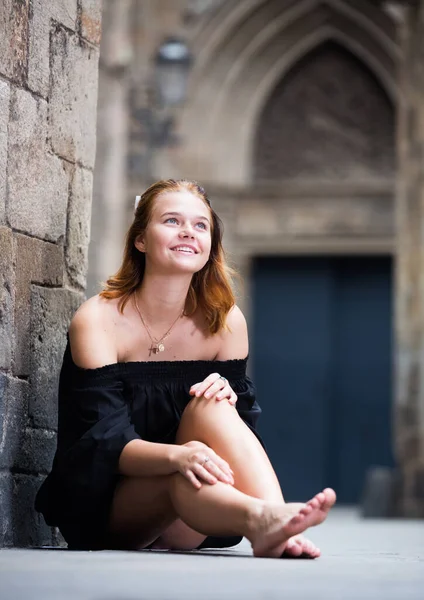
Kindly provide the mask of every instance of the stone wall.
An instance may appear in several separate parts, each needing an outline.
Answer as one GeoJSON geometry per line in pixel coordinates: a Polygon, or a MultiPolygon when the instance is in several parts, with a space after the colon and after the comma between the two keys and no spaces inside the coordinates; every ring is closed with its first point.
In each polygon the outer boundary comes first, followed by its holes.
{"type": "Polygon", "coordinates": [[[94,161],[98,63],[100,35],[100,0],[2,0],[0,8],[0,377],[0,546],[22,546],[56,543],[57,536],[33,510],[34,495],[50,467],[54,450],[57,415],[56,396],[58,369],[66,340],[66,330],[72,314],[83,299],[86,277],[94,161]]]}

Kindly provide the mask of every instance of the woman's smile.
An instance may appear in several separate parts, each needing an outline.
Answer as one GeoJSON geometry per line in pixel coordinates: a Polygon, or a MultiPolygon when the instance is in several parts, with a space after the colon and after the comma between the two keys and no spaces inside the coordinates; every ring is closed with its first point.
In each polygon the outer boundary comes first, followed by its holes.
{"type": "Polygon", "coordinates": [[[185,244],[183,245],[179,245],[172,248],[170,249],[173,251],[179,252],[185,254],[197,254],[198,252],[194,246],[185,244]]]}

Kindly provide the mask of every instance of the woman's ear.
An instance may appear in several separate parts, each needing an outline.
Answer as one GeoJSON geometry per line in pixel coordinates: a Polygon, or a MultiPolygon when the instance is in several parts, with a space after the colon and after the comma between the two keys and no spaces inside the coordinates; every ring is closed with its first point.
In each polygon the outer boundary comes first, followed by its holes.
{"type": "Polygon", "coordinates": [[[142,234],[140,234],[136,239],[134,244],[138,251],[145,253],[145,246],[144,239],[142,234]]]}

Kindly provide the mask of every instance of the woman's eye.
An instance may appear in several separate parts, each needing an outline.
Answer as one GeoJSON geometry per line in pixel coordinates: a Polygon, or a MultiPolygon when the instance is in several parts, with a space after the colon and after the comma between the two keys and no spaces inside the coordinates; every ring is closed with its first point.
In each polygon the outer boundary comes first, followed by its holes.
{"type": "Polygon", "coordinates": [[[172,218],[169,218],[165,221],[166,223],[171,222],[177,223],[177,219],[174,217],[170,217],[172,218]]]}
{"type": "Polygon", "coordinates": [[[206,229],[207,228],[205,223],[203,222],[199,222],[197,225],[201,227],[202,229],[206,229]]]}

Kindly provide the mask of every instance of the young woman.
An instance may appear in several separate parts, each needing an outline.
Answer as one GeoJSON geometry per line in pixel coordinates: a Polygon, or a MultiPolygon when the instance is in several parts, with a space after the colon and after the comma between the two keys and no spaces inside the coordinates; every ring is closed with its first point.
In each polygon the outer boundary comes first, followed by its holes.
{"type": "Polygon", "coordinates": [[[60,378],[58,444],[52,470],[38,493],[36,505],[48,524],[58,526],[71,548],[88,549],[114,548],[129,549],[154,548],[185,549],[232,546],[244,536],[251,542],[255,557],[301,556],[318,557],[321,551],[300,535],[309,527],[323,522],[335,501],[335,492],[327,488],[305,504],[286,504],[275,474],[254,428],[260,409],[255,400],[253,384],[246,375],[248,340],[245,318],[235,304],[221,242],[223,229],[204,191],[196,182],[167,180],[153,184],[141,197],[128,233],[122,267],[108,281],[104,290],[81,306],[72,320],[60,378]]]}

